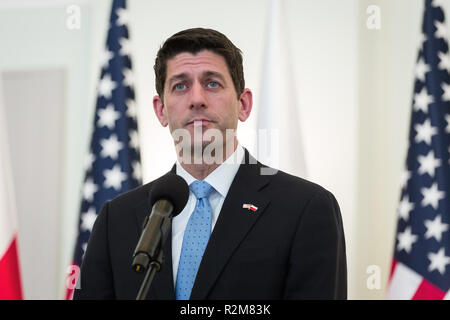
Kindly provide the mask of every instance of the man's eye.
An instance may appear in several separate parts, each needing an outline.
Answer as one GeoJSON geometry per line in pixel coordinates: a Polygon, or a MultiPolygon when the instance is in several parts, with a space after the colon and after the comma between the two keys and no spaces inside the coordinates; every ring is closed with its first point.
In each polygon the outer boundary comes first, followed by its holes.
{"type": "Polygon", "coordinates": [[[212,88],[216,88],[219,87],[219,83],[215,81],[211,81],[208,83],[208,87],[212,88]]]}
{"type": "Polygon", "coordinates": [[[174,87],[175,90],[183,90],[185,88],[185,84],[183,84],[179,83],[181,84],[176,84],[174,87]]]}

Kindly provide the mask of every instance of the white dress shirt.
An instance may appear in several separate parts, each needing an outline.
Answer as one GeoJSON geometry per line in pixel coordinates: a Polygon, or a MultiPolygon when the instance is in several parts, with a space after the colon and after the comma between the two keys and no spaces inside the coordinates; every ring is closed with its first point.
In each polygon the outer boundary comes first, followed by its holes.
{"type": "MultiPolygon", "coordinates": [[[[212,209],[211,233],[212,232],[229,189],[234,178],[244,157],[244,149],[239,143],[234,153],[230,156],[203,180],[208,183],[214,188],[208,199],[212,209]]],[[[188,221],[195,208],[197,199],[191,190],[190,190],[188,201],[186,205],[179,215],[173,218],[172,225],[172,259],[174,282],[175,287],[179,262],[184,234],[188,221]]],[[[190,186],[196,179],[184,169],[178,161],[176,163],[176,174],[182,177],[190,186]]]]}

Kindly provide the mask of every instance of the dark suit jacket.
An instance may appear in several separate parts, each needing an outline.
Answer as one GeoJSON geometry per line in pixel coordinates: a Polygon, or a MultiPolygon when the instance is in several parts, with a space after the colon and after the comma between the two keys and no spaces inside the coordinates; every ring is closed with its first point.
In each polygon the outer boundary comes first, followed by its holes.
{"type": "MultiPolygon", "coordinates": [[[[347,277],[344,233],[339,206],[333,195],[318,185],[280,171],[273,175],[261,175],[262,166],[245,150],[245,161],[240,167],[232,183],[205,251],[191,294],[191,299],[345,299],[347,295],[347,277]],[[253,204],[258,208],[255,212],[241,207],[245,203],[253,204]]],[[[84,258],[80,275],[80,289],[75,290],[74,299],[135,299],[145,275],[133,272],[131,265],[133,252],[139,239],[144,218],[151,212],[147,197],[152,187],[150,183],[124,194],[105,204],[95,223],[84,258]]],[[[161,271],[156,274],[148,294],[148,299],[175,299],[175,294],[172,268],[171,239],[170,233],[164,247],[165,260],[161,271]]]]}

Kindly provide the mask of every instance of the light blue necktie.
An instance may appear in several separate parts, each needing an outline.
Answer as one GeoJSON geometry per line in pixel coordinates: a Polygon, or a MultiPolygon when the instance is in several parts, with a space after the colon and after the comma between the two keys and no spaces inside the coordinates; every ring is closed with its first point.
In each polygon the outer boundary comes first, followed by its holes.
{"type": "Polygon", "coordinates": [[[197,272],[211,233],[212,208],[209,202],[208,197],[214,188],[206,182],[201,180],[195,180],[190,186],[191,191],[193,192],[197,199],[196,205],[194,210],[190,217],[184,234],[179,264],[177,273],[176,286],[176,300],[188,300],[196,277],[197,272]]]}

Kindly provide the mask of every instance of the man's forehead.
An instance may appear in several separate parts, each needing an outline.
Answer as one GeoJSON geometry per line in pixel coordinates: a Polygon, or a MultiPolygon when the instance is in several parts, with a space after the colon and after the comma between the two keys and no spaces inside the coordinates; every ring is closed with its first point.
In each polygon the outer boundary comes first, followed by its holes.
{"type": "Polygon", "coordinates": [[[211,51],[207,50],[203,50],[194,54],[189,52],[183,52],[176,55],[172,58],[167,60],[167,79],[172,75],[182,73],[187,73],[190,71],[198,69],[198,70],[203,72],[207,70],[214,71],[219,73],[223,73],[228,70],[225,60],[222,56],[211,51]]]}

